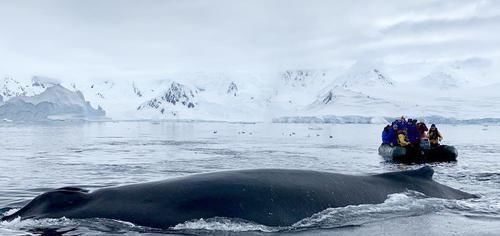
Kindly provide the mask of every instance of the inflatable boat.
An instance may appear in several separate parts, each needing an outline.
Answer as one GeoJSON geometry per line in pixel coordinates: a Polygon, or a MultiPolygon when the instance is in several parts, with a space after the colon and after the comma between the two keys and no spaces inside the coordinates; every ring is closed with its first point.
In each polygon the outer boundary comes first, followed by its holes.
{"type": "Polygon", "coordinates": [[[393,146],[386,144],[381,144],[378,150],[380,156],[381,156],[387,161],[395,162],[400,163],[417,163],[440,162],[452,162],[457,160],[458,152],[455,147],[447,145],[441,145],[436,147],[432,147],[427,149],[421,148],[407,148],[399,146],[393,146]]]}

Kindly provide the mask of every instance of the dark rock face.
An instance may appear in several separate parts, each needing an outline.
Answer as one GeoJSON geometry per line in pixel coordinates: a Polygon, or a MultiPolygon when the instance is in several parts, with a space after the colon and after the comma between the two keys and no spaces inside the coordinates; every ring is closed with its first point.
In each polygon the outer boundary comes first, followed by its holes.
{"type": "Polygon", "coordinates": [[[330,90],[323,99],[323,103],[326,104],[330,103],[331,102],[335,99],[335,94],[334,96],[333,91],[330,90]]]}
{"type": "Polygon", "coordinates": [[[382,74],[379,70],[375,69],[373,70],[376,75],[377,75],[377,79],[380,81],[382,81],[382,83],[390,85],[393,85],[393,82],[382,74]]]}
{"type": "Polygon", "coordinates": [[[5,77],[3,82],[3,86],[1,89],[1,94],[2,96],[7,98],[11,97],[22,96],[26,95],[26,91],[23,85],[18,81],[10,77],[5,77]]]}
{"type": "Polygon", "coordinates": [[[134,93],[135,94],[139,97],[142,97],[143,95],[139,88],[137,87],[135,83],[132,84],[132,85],[134,93]]]}
{"type": "MultiPolygon", "coordinates": [[[[285,83],[289,84],[293,87],[303,87],[307,86],[307,82],[313,77],[314,73],[314,71],[306,70],[288,70],[282,73],[282,77],[285,82],[285,83]]],[[[321,76],[325,76],[324,72],[321,76]]]]}
{"type": "Polygon", "coordinates": [[[231,82],[228,87],[227,92],[227,94],[234,95],[232,96],[237,96],[238,92],[238,88],[236,84],[233,82],[231,82]]]}
{"type": "Polygon", "coordinates": [[[176,103],[180,103],[183,105],[190,107],[194,107],[194,105],[191,101],[195,96],[192,90],[188,89],[187,87],[181,84],[177,83],[172,83],[171,86],[167,92],[162,96],[162,100],[173,104],[174,105],[178,104],[176,103]]]}
{"type": "Polygon", "coordinates": [[[165,110],[163,104],[181,105],[189,108],[193,108],[197,105],[195,101],[195,95],[199,92],[196,90],[192,90],[186,86],[180,83],[172,82],[169,89],[165,93],[158,97],[152,99],[148,101],[144,104],[138,107],[137,110],[141,110],[147,108],[147,107],[160,110],[158,111],[164,114],[165,110]]]}

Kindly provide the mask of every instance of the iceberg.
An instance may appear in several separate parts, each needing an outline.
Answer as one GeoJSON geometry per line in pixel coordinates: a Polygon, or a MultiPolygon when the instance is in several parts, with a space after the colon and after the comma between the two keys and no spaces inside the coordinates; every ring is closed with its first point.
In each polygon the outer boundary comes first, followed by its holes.
{"type": "Polygon", "coordinates": [[[18,96],[10,99],[0,106],[0,118],[16,121],[33,121],[56,120],[101,120],[106,119],[104,110],[100,107],[96,109],[91,106],[89,102],[86,101],[82,93],[78,91],[74,92],[67,89],[60,85],[53,85],[40,94],[32,96],[18,96]]]}

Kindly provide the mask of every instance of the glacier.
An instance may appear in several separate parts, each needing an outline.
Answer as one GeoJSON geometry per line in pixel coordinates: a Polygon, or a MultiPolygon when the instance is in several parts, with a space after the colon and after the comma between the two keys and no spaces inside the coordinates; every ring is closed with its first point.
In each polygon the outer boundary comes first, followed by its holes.
{"type": "Polygon", "coordinates": [[[182,72],[167,74],[154,79],[130,78],[113,78],[70,81],[41,76],[34,76],[26,82],[6,76],[0,86],[0,118],[12,120],[76,119],[99,120],[108,117],[114,120],[192,120],[246,122],[341,123],[384,123],[391,119],[404,115],[429,121],[454,124],[463,123],[495,123],[500,117],[500,110],[491,108],[500,107],[500,83],[488,84],[474,83],[474,80],[483,75],[484,65],[468,61],[437,66],[420,72],[420,76],[412,80],[399,79],[413,73],[406,68],[399,71],[380,63],[357,63],[345,68],[315,69],[293,69],[274,72],[182,72]]]}

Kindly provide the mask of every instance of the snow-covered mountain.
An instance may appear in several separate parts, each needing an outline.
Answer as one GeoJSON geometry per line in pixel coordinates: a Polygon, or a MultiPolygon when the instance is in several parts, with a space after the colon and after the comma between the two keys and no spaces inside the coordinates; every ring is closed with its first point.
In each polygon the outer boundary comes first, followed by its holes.
{"type": "Polygon", "coordinates": [[[477,87],[487,85],[482,82],[488,80],[484,78],[497,74],[489,70],[490,62],[476,58],[474,58],[465,60],[442,64],[434,67],[424,75],[413,82],[417,85],[426,87],[427,89],[448,90],[463,88],[477,87]]]}
{"type": "Polygon", "coordinates": [[[384,66],[379,63],[359,62],[355,64],[345,72],[338,76],[333,82],[333,86],[336,86],[345,88],[354,89],[362,87],[367,87],[371,88],[376,87],[384,87],[393,86],[397,83],[391,79],[387,72],[384,71],[384,66]]]}
{"type": "Polygon", "coordinates": [[[355,63],[351,68],[289,70],[265,73],[255,72],[235,73],[180,73],[166,74],[163,78],[144,80],[140,78],[90,80],[62,82],[61,85],[71,90],[71,94],[60,91],[56,100],[50,100],[55,96],[42,95],[43,91],[53,91],[49,88],[61,89],[58,80],[37,76],[24,83],[7,76],[0,85],[0,91],[5,104],[24,106],[21,102],[37,105],[36,99],[66,106],[77,105],[91,114],[101,114],[104,109],[108,117],[119,120],[152,119],[180,119],[242,121],[269,121],[281,117],[320,117],[324,120],[336,120],[338,116],[350,117],[349,120],[383,120],[382,117],[397,116],[404,114],[416,117],[432,116],[437,115],[464,119],[500,117],[500,109],[490,109],[494,107],[500,107],[500,100],[496,91],[485,86],[470,82],[477,76],[482,75],[477,68],[483,68],[484,64],[472,61],[456,63],[426,68],[418,80],[406,82],[396,78],[404,74],[390,73],[395,71],[380,63],[355,63]],[[83,95],[90,103],[85,105],[83,95]],[[484,91],[475,93],[476,87],[484,91]],[[102,107],[95,110],[91,107],[102,107]],[[365,119],[359,117],[373,117],[365,119]]]}
{"type": "Polygon", "coordinates": [[[377,68],[369,68],[359,71],[350,71],[347,73],[342,75],[335,80],[335,84],[341,87],[346,88],[368,87],[383,86],[392,86],[396,83],[391,79],[389,78],[377,68]]]}
{"type": "Polygon", "coordinates": [[[430,88],[441,89],[442,89],[446,90],[451,89],[461,88],[466,86],[469,82],[466,80],[462,78],[458,78],[448,73],[441,71],[435,71],[426,76],[420,80],[418,81],[422,87],[423,86],[430,88]]]}
{"type": "Polygon", "coordinates": [[[387,100],[375,97],[340,87],[336,87],[318,97],[307,109],[309,113],[320,115],[366,115],[366,114],[382,116],[385,114],[394,114],[391,111],[401,110],[397,104],[387,100]]]}
{"type": "Polygon", "coordinates": [[[0,95],[6,100],[7,100],[13,97],[24,96],[33,96],[41,93],[47,88],[61,83],[58,80],[51,78],[39,76],[33,76],[30,81],[26,82],[17,80],[11,77],[4,77],[2,81],[0,81],[0,95]]]}
{"type": "Polygon", "coordinates": [[[23,84],[16,80],[11,77],[4,77],[1,88],[1,94],[5,101],[13,97],[20,96],[26,96],[33,95],[37,92],[29,85],[27,85],[23,84]]]}
{"type": "Polygon", "coordinates": [[[292,87],[309,87],[320,84],[324,84],[327,80],[329,72],[328,70],[315,70],[308,69],[304,70],[287,70],[280,74],[285,84],[292,87]]]}
{"type": "Polygon", "coordinates": [[[176,116],[180,109],[189,109],[197,107],[196,96],[198,93],[198,89],[192,89],[180,83],[172,82],[169,88],[162,94],[147,101],[138,107],[137,110],[154,109],[158,111],[162,114],[169,113],[173,115],[171,116],[176,116]]]}

